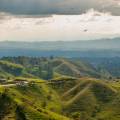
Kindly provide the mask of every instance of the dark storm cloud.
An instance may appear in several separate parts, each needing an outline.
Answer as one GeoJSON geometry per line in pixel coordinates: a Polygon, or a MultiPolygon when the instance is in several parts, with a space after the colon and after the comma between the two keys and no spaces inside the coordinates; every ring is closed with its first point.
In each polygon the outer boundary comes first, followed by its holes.
{"type": "Polygon", "coordinates": [[[49,14],[81,14],[92,8],[96,9],[96,10],[108,12],[112,13],[114,15],[120,15],[120,7],[117,3],[116,1],[112,0],[0,0],[0,12],[5,12],[13,14],[22,15],[32,15],[49,14]]]}

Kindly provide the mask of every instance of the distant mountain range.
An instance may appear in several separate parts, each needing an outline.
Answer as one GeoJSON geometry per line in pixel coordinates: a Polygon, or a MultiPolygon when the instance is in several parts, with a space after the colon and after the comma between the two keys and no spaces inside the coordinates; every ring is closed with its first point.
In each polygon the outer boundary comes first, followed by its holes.
{"type": "Polygon", "coordinates": [[[49,42],[51,41],[45,42],[47,41],[35,42],[20,42],[14,41],[16,42],[10,41],[6,41],[0,42],[0,57],[5,56],[19,56],[23,55],[28,56],[48,56],[52,55],[56,56],[79,57],[83,56],[82,57],[86,56],[89,57],[90,55],[95,57],[97,56],[101,57],[105,57],[107,53],[108,58],[109,57],[120,56],[119,54],[120,50],[120,38],[114,38],[112,39],[104,39],[96,40],[78,41],[55,41],[49,42]]]}
{"type": "Polygon", "coordinates": [[[76,51],[83,50],[96,50],[94,49],[98,50],[103,49],[107,50],[111,49],[118,50],[120,49],[120,38],[114,38],[112,39],[107,39],[91,40],[71,41],[49,41],[33,42],[24,42],[10,41],[6,41],[0,42],[0,48],[3,49],[7,48],[8,49],[24,49],[41,50],[67,50],[65,51],[69,50],[71,51],[72,50],[78,50],[76,51]]]}

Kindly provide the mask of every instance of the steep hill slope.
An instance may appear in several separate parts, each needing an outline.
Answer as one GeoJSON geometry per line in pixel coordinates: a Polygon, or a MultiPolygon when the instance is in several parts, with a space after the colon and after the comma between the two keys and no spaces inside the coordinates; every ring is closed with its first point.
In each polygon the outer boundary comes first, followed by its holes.
{"type": "Polygon", "coordinates": [[[26,71],[25,67],[23,67],[23,65],[18,64],[3,60],[0,60],[0,78],[7,78],[8,79],[12,77],[12,78],[17,76],[30,77],[36,77],[26,71]]]}
{"type": "Polygon", "coordinates": [[[119,120],[120,116],[120,82],[110,81],[104,81],[93,78],[85,77],[83,77],[79,79],[68,77],[60,77],[49,81],[39,80],[35,80],[34,78],[34,82],[29,82],[33,79],[25,79],[29,81],[27,85],[17,85],[5,87],[0,87],[0,108],[2,108],[0,112],[1,117],[2,116],[1,120],[19,120],[16,118],[19,118],[25,120],[52,120],[62,120],[60,119],[67,120],[100,120],[119,120]]]}
{"type": "Polygon", "coordinates": [[[65,120],[69,120],[70,119],[61,115],[60,116],[62,108],[61,107],[61,102],[58,95],[57,95],[55,91],[54,91],[46,85],[44,84],[30,84],[27,86],[21,86],[2,88],[0,90],[1,91],[0,98],[0,114],[1,120],[61,120],[61,119],[65,120]]]}
{"type": "Polygon", "coordinates": [[[103,74],[107,73],[106,77],[107,75],[109,78],[110,75],[114,77],[118,77],[119,79],[120,75],[120,57],[115,57],[109,58],[105,57],[101,58],[102,57],[98,57],[92,58],[86,57],[84,58],[80,58],[80,60],[83,59],[85,61],[87,61],[93,65],[98,71],[103,72],[105,73],[103,74]]]}
{"type": "Polygon", "coordinates": [[[88,76],[99,77],[101,76],[96,70],[93,66],[86,62],[81,61],[73,60],[62,58],[52,58],[54,57],[49,58],[45,58],[41,57],[42,58],[23,57],[6,57],[1,59],[4,61],[7,61],[24,66],[25,69],[27,73],[29,73],[35,76],[37,76],[44,79],[47,79],[48,75],[51,74],[51,77],[48,78],[56,77],[56,75],[64,75],[76,77],[84,76],[88,76]]]}
{"type": "MultiPolygon", "coordinates": [[[[71,116],[76,119],[89,120],[119,120],[120,115],[120,106],[119,102],[120,98],[120,88],[119,90],[120,83],[114,82],[104,82],[93,78],[82,78],[77,80],[73,80],[69,78],[64,81],[68,81],[66,82],[61,82],[61,84],[57,85],[57,84],[53,86],[56,91],[60,94],[64,107],[63,109],[66,114],[71,117],[71,116]],[[114,83],[114,86],[113,86],[113,83],[114,83]],[[116,115],[115,117],[113,116],[116,115]]],[[[65,78],[61,78],[62,81],[65,78]]]]}

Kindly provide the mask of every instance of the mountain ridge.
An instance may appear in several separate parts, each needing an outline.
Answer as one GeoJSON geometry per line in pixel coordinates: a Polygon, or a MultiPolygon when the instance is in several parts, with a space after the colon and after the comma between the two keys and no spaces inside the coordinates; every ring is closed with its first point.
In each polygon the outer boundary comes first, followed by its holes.
{"type": "Polygon", "coordinates": [[[11,47],[11,49],[20,48],[18,49],[23,48],[37,50],[67,50],[65,51],[70,50],[85,50],[85,49],[87,50],[94,49],[92,50],[97,49],[95,50],[100,49],[110,50],[109,49],[119,50],[119,48],[120,38],[112,38],[110,39],[106,39],[90,40],[83,40],[67,41],[36,41],[30,42],[24,41],[26,42],[18,41],[1,41],[0,47],[1,49],[5,47],[6,48],[10,49],[11,47]]]}

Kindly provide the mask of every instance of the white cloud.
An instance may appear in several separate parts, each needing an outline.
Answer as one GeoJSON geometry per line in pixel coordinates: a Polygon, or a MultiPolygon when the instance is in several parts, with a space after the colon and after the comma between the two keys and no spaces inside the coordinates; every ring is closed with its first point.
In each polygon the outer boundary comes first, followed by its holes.
{"type": "Polygon", "coordinates": [[[90,39],[98,38],[111,37],[116,37],[120,36],[120,16],[113,16],[109,13],[103,13],[93,10],[95,9],[90,9],[89,11],[84,14],[78,15],[53,15],[50,17],[38,17],[34,18],[30,17],[18,17],[10,15],[0,15],[5,17],[3,18],[7,18],[4,16],[6,16],[11,19],[1,19],[0,26],[0,40],[31,40],[29,41],[40,40],[71,40],[90,39]]]}
{"type": "Polygon", "coordinates": [[[118,3],[118,6],[120,6],[120,0],[118,3]]]}

